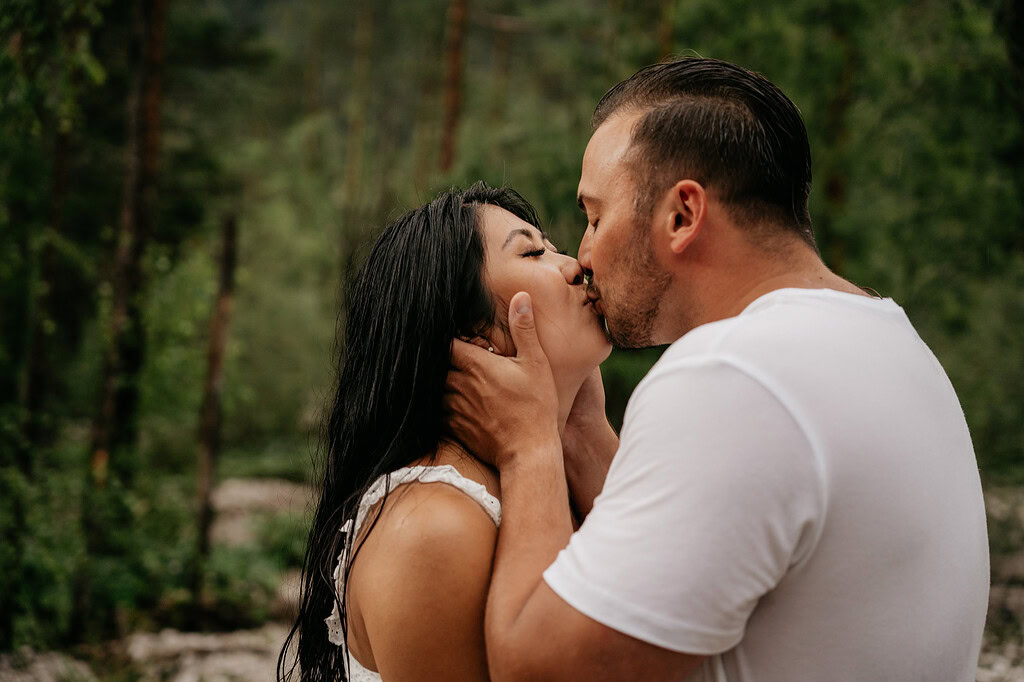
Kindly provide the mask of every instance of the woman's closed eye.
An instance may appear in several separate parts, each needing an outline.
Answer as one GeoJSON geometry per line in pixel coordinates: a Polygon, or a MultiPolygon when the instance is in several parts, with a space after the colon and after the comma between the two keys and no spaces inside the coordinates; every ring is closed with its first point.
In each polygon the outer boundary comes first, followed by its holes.
{"type": "MultiPolygon", "coordinates": [[[[551,249],[544,248],[531,251],[522,254],[522,257],[538,257],[543,256],[547,252],[551,251],[551,249]]],[[[567,251],[564,250],[554,251],[560,255],[567,255],[567,251]]]]}

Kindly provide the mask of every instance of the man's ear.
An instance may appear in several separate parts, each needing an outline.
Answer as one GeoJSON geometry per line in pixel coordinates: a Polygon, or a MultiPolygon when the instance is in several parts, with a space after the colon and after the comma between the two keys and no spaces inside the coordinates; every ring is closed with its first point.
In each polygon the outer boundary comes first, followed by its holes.
{"type": "Polygon", "coordinates": [[[665,197],[663,216],[664,226],[667,231],[669,247],[673,253],[678,254],[683,252],[698,235],[705,225],[707,209],[707,193],[701,184],[691,179],[677,181],[669,190],[665,197]]]}

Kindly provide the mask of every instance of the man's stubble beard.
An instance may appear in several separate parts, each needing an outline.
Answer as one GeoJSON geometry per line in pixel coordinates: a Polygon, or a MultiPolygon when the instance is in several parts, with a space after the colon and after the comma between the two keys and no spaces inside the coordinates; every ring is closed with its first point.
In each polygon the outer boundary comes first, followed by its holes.
{"type": "Polygon", "coordinates": [[[671,282],[671,276],[659,266],[654,257],[651,240],[646,230],[639,229],[640,218],[634,218],[633,233],[637,238],[630,241],[628,250],[623,254],[619,272],[620,284],[617,296],[608,299],[602,291],[602,305],[605,315],[605,327],[609,339],[615,347],[626,349],[646,348],[654,345],[653,340],[654,329],[664,295],[671,282]]]}

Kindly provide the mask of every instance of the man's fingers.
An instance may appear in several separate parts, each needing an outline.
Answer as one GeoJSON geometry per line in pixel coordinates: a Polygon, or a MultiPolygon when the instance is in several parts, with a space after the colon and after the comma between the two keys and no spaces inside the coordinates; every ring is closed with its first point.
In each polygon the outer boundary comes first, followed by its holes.
{"type": "Polygon", "coordinates": [[[442,407],[447,417],[447,426],[449,431],[461,439],[471,432],[467,427],[467,420],[462,416],[466,408],[466,401],[461,395],[455,392],[450,391],[445,393],[442,399],[442,407]]]}
{"type": "Polygon", "coordinates": [[[486,350],[475,345],[458,339],[453,339],[451,346],[451,365],[459,370],[466,370],[473,366],[475,358],[481,354],[488,355],[486,350]]]}
{"type": "Polygon", "coordinates": [[[450,415],[457,416],[459,394],[452,391],[446,391],[442,398],[442,408],[445,413],[450,415]]]}
{"type": "Polygon", "coordinates": [[[449,403],[452,399],[459,398],[465,401],[465,386],[467,378],[465,374],[456,368],[448,372],[443,400],[449,403]]]}
{"type": "Polygon", "coordinates": [[[472,344],[485,350],[491,349],[488,352],[495,352],[493,345],[489,340],[481,336],[476,336],[471,339],[467,339],[467,343],[468,342],[472,344]]]}
{"type": "Polygon", "coordinates": [[[536,334],[535,320],[530,295],[525,292],[518,292],[511,300],[509,310],[509,321],[512,338],[517,350],[517,358],[533,361],[547,362],[536,334]]]}

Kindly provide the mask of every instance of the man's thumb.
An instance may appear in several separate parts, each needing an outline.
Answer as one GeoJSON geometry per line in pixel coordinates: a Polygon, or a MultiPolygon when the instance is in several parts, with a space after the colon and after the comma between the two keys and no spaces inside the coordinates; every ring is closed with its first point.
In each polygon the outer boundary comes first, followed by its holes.
{"type": "Polygon", "coordinates": [[[518,292],[511,300],[509,312],[509,320],[511,333],[517,352],[517,357],[522,358],[543,356],[543,352],[537,339],[534,315],[530,295],[525,292],[518,292]]]}

